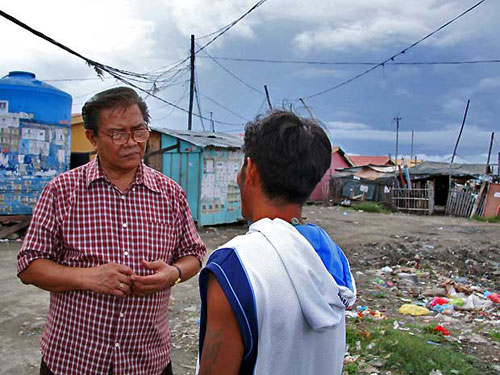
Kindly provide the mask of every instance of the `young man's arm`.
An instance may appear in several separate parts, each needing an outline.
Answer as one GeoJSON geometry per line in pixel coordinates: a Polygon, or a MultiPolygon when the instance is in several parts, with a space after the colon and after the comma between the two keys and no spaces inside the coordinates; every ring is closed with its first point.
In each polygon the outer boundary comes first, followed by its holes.
{"type": "Polygon", "coordinates": [[[226,375],[238,374],[243,356],[243,343],[236,318],[226,297],[216,278],[210,273],[209,275],[207,293],[207,326],[202,351],[199,375],[211,375],[213,374],[226,375]]]}

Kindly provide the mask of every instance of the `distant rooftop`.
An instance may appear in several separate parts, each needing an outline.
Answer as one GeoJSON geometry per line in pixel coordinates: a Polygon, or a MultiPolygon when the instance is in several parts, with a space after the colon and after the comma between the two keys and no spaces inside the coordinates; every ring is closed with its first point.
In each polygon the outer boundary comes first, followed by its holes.
{"type": "Polygon", "coordinates": [[[355,166],[376,165],[394,165],[394,163],[390,158],[389,156],[375,156],[353,155],[348,155],[348,156],[355,166]]]}
{"type": "Polygon", "coordinates": [[[179,138],[195,145],[203,148],[208,146],[230,148],[241,148],[243,145],[243,136],[219,132],[197,131],[179,130],[151,127],[152,130],[179,138]]]}

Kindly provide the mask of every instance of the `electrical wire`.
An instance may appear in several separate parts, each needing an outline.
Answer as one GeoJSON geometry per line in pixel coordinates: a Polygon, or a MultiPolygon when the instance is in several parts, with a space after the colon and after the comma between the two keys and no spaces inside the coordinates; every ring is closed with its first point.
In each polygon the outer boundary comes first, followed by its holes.
{"type": "MultiPolygon", "coordinates": [[[[143,83],[151,83],[152,78],[154,78],[153,83],[158,78],[148,74],[142,74],[115,68],[98,62],[84,56],[70,48],[36,30],[12,16],[0,10],[0,16],[1,16],[12,22],[26,30],[73,55],[85,61],[88,65],[94,69],[99,77],[103,76],[105,72],[120,81],[140,91],[186,113],[190,112],[179,105],[170,102],[158,96],[154,92],[154,84],[152,90],[148,91],[137,84],[139,79],[143,79],[143,83]]],[[[213,120],[212,121],[222,124],[239,126],[242,124],[226,123],[221,121],[213,120]]],[[[223,33],[215,38],[205,46],[214,41],[218,37],[222,35],[223,33]]],[[[197,114],[193,114],[198,117],[203,117],[197,114]]],[[[262,2],[267,0],[262,0],[262,2]]]]}
{"type": "MultiPolygon", "coordinates": [[[[233,73],[216,60],[212,59],[212,61],[218,65],[218,66],[235,79],[247,87],[256,92],[262,95],[265,95],[265,93],[249,84],[244,81],[235,74],[233,73]]],[[[206,51],[202,51],[210,58],[212,58],[210,54],[206,51]]]]}
{"type": "Polygon", "coordinates": [[[230,113],[246,122],[249,121],[230,109],[207,96],[200,93],[198,94],[200,95],[206,99],[211,102],[230,113]]]}
{"type": "Polygon", "coordinates": [[[203,131],[205,131],[205,128],[202,117],[201,106],[198,93],[199,92],[198,87],[198,78],[196,73],[195,71],[196,77],[195,75],[194,88],[194,92],[197,104],[198,112],[200,116],[200,120],[203,131]]]}
{"type": "Polygon", "coordinates": [[[103,77],[101,78],[97,77],[93,77],[91,78],[70,78],[50,79],[41,79],[41,78],[38,80],[45,82],[67,82],[82,81],[101,80],[112,79],[112,77],[103,77]]]}
{"type": "Polygon", "coordinates": [[[260,0],[250,8],[250,9],[237,19],[225,27],[221,29],[219,33],[213,38],[211,40],[201,47],[195,52],[196,54],[204,49],[214,42],[220,37],[223,35],[248,15],[267,1],[268,0],[260,0]]]}
{"type": "Polygon", "coordinates": [[[256,117],[261,114],[261,110],[262,111],[265,104],[267,100],[266,97],[264,97],[258,110],[257,111],[256,115],[253,117],[256,117]]]}
{"type": "MultiPolygon", "coordinates": [[[[376,62],[351,62],[347,61],[343,62],[319,61],[291,60],[260,59],[256,58],[235,58],[215,56],[209,57],[214,60],[220,60],[242,62],[268,63],[279,64],[289,64],[312,65],[345,65],[350,66],[367,65],[371,66],[379,63],[376,62]]],[[[431,61],[427,62],[423,61],[415,62],[388,62],[384,64],[384,66],[415,65],[464,65],[477,64],[496,63],[500,63],[500,59],[486,59],[484,60],[458,61],[431,61]]],[[[205,56],[198,56],[201,58],[208,58],[205,56]]]]}
{"type": "Polygon", "coordinates": [[[311,95],[305,96],[305,98],[310,99],[324,94],[332,91],[348,84],[349,83],[354,81],[371,72],[381,66],[383,66],[387,63],[394,60],[397,57],[405,53],[419,44],[432,36],[454,22],[468,13],[486,1],[487,0],[482,0],[477,3],[460,14],[425,36],[404,49],[381,62],[347,80],[344,81],[334,86],[313,94],[311,95]]]}
{"type": "MultiPolygon", "coordinates": [[[[183,100],[187,97],[188,91],[188,85],[186,85],[183,92],[180,97],[176,100],[175,99],[175,104],[177,105],[183,100]]],[[[161,121],[171,116],[173,112],[176,108],[174,107],[172,107],[170,111],[164,116],[158,119],[152,119],[152,121],[159,122],[157,121],[161,121]]],[[[158,108],[157,109],[157,110],[161,108],[162,107],[158,108]]]]}

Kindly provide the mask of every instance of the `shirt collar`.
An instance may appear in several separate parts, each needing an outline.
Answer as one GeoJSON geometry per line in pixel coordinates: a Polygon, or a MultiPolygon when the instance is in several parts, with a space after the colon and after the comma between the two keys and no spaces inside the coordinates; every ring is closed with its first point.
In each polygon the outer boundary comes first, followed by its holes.
{"type": "MultiPolygon", "coordinates": [[[[151,190],[155,192],[161,192],[158,186],[154,175],[154,171],[147,167],[141,162],[137,171],[133,185],[144,185],[151,190]]],[[[86,181],[87,189],[91,183],[97,180],[102,179],[106,180],[107,182],[111,183],[100,166],[97,155],[88,165],[86,173],[86,181]]]]}

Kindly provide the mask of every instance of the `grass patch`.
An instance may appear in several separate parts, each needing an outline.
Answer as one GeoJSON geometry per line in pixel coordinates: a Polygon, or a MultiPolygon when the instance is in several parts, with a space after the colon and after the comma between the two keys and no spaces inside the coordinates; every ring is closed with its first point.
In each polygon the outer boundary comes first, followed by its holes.
{"type": "MultiPolygon", "coordinates": [[[[490,374],[488,365],[473,357],[462,353],[458,349],[457,344],[449,342],[441,335],[434,332],[431,326],[406,325],[407,331],[393,329],[394,320],[376,320],[364,318],[360,319],[349,320],[346,329],[346,340],[349,347],[350,356],[360,355],[360,359],[354,362],[348,363],[344,366],[344,373],[351,375],[363,374],[365,368],[369,368],[375,364],[382,370],[391,370],[393,375],[427,375],[433,370],[440,370],[443,375],[470,375],[477,374],[479,369],[483,375],[490,374]]],[[[500,332],[494,333],[500,336],[500,332]]]]}
{"type": "MultiPolygon", "coordinates": [[[[460,353],[458,353],[442,345],[441,347],[428,343],[427,337],[417,336],[411,336],[407,332],[394,330],[388,330],[382,339],[380,344],[382,351],[392,353],[388,359],[388,366],[400,369],[402,373],[415,375],[422,374],[429,374],[433,369],[438,369],[444,374],[453,374],[452,370],[464,375],[472,374],[476,374],[476,371],[472,364],[472,359],[460,353]]],[[[436,342],[436,339],[430,341],[436,342]]]]}
{"type": "Polygon", "coordinates": [[[496,341],[500,341],[500,331],[498,330],[492,330],[488,332],[488,333],[492,339],[492,340],[496,341]]]}
{"type": "Polygon", "coordinates": [[[500,216],[487,218],[483,218],[479,216],[475,216],[471,219],[482,222],[495,223],[500,223],[500,216]]]}
{"type": "Polygon", "coordinates": [[[390,210],[389,210],[382,205],[375,202],[370,202],[366,201],[358,204],[355,204],[349,208],[354,210],[367,212],[374,213],[382,213],[386,214],[390,213],[390,210]]]}

